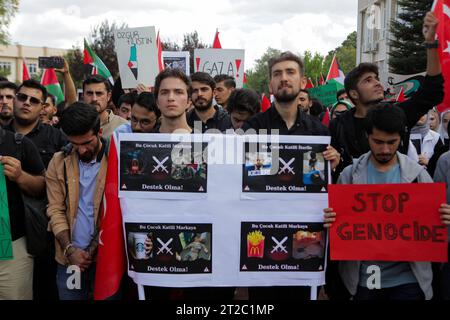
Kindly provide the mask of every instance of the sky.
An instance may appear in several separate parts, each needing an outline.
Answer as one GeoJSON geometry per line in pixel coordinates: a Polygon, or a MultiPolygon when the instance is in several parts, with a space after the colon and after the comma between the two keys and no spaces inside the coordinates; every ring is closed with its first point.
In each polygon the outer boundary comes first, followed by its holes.
{"type": "Polygon", "coordinates": [[[13,20],[9,29],[11,42],[32,46],[43,46],[68,49],[74,46],[82,47],[84,37],[88,37],[92,28],[106,19],[110,22],[127,23],[129,27],[155,26],[159,30],[163,41],[168,40],[181,44],[184,33],[197,31],[202,42],[212,45],[216,29],[219,29],[222,48],[233,49],[246,49],[245,70],[253,67],[256,59],[260,58],[266,51],[268,47],[302,53],[307,50],[324,54],[340,45],[348,34],[356,30],[357,20],[357,0],[223,0],[219,1],[205,0],[184,1],[180,0],[88,0],[20,0],[19,12],[13,20]]]}

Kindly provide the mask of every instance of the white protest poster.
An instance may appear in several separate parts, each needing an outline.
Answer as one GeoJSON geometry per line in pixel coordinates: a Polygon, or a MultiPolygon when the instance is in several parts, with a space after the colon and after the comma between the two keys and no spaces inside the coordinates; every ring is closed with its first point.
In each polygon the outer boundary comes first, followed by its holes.
{"type": "MultiPolygon", "coordinates": [[[[325,281],[327,234],[323,226],[323,210],[328,204],[327,193],[316,192],[322,197],[315,198],[301,197],[297,193],[289,199],[275,198],[248,200],[242,198],[242,174],[245,164],[244,137],[235,135],[205,135],[184,135],[183,140],[162,134],[158,142],[162,148],[180,140],[188,146],[190,138],[195,147],[187,148],[195,158],[195,150],[203,150],[207,168],[207,197],[179,197],[175,199],[149,196],[152,192],[127,193],[120,189],[120,198],[128,263],[128,274],[137,284],[170,287],[233,286],[321,286],[325,281]],[[153,243],[150,251],[145,247],[148,242],[153,243]]],[[[141,141],[136,151],[145,147],[151,150],[157,135],[120,134],[120,146],[131,146],[129,142],[141,141]]],[[[294,144],[306,150],[309,146],[322,143],[319,137],[289,137],[279,136],[280,144],[294,144]]],[[[128,157],[134,151],[128,148],[125,153],[121,148],[120,157],[128,157]]],[[[325,166],[325,175],[329,175],[329,166],[325,166]]],[[[267,139],[260,144],[266,145],[267,139]]],[[[258,141],[255,135],[252,141],[258,141]]],[[[167,190],[169,194],[175,192],[167,190]]]]}
{"type": "Polygon", "coordinates": [[[179,52],[177,51],[164,51],[162,52],[163,58],[164,68],[169,69],[175,69],[177,68],[183,70],[184,73],[189,76],[190,74],[190,55],[188,51],[179,52]]]}
{"type": "Polygon", "coordinates": [[[149,87],[154,86],[154,81],[159,71],[157,57],[157,52],[155,27],[142,27],[140,28],[131,28],[115,30],[114,36],[115,38],[115,48],[117,56],[122,86],[125,89],[135,88],[139,84],[143,84],[149,87]]]}
{"type": "Polygon", "coordinates": [[[199,71],[208,73],[213,77],[220,74],[225,74],[234,77],[238,88],[242,89],[245,69],[244,70],[245,50],[241,49],[196,49],[194,52],[194,62],[195,72],[199,71]]]}

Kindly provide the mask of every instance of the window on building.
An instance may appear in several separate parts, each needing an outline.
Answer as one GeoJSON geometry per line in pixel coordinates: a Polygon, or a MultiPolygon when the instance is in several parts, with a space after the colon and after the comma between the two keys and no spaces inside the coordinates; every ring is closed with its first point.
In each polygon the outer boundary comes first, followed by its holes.
{"type": "Polygon", "coordinates": [[[27,63],[28,70],[30,74],[30,76],[38,74],[37,73],[37,64],[33,63],[29,63],[28,65],[27,63]]]}
{"type": "Polygon", "coordinates": [[[10,74],[11,72],[11,62],[8,62],[0,61],[0,72],[1,72],[5,74],[10,74]]]}

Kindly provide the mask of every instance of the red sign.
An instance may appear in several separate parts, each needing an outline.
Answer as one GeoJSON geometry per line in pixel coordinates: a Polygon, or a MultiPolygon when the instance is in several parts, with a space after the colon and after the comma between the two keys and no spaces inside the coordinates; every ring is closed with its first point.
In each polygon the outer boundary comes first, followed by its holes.
{"type": "Polygon", "coordinates": [[[410,184],[360,185],[329,185],[329,205],[336,213],[336,220],[330,229],[330,252],[332,260],[368,260],[391,261],[422,261],[447,262],[447,227],[441,222],[438,210],[442,203],[446,203],[445,183],[412,183],[410,184]]]}

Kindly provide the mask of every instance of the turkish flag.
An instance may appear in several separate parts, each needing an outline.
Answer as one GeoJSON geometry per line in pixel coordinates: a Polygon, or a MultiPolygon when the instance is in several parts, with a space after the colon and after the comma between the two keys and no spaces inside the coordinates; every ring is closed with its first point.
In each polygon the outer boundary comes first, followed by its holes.
{"type": "Polygon", "coordinates": [[[439,42],[439,56],[441,64],[442,70],[442,74],[445,80],[444,86],[444,90],[445,94],[442,104],[437,107],[441,113],[442,111],[450,108],[450,0],[437,0],[434,4],[434,12],[439,22],[437,30],[437,34],[439,42]]]}
{"type": "Polygon", "coordinates": [[[217,29],[216,32],[213,44],[213,48],[216,49],[220,49],[222,48],[219,38],[219,33],[217,29]]]}
{"type": "Polygon", "coordinates": [[[100,224],[99,241],[95,281],[94,296],[94,300],[104,300],[114,295],[119,290],[120,284],[126,268],[126,260],[120,202],[118,196],[118,158],[116,146],[116,136],[114,133],[111,138],[108,160],[108,166],[106,176],[104,197],[103,202],[102,215],[100,224]]]}

